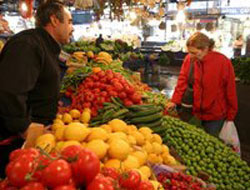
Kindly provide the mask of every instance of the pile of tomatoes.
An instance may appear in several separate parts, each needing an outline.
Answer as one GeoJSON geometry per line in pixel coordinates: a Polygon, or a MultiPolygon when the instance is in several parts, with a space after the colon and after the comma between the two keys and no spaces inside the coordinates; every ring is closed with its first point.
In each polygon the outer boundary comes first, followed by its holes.
{"type": "Polygon", "coordinates": [[[102,168],[101,173],[97,175],[95,179],[92,182],[87,188],[87,190],[118,190],[116,189],[125,190],[154,190],[154,188],[151,182],[142,180],[140,175],[137,171],[133,170],[130,170],[126,172],[117,172],[119,171],[113,168],[102,168]]]}
{"type": "Polygon", "coordinates": [[[205,185],[201,183],[201,182],[191,176],[180,172],[175,172],[177,173],[160,173],[157,178],[157,180],[161,183],[165,190],[209,190],[209,188],[203,186],[205,185]]]}
{"type": "Polygon", "coordinates": [[[46,155],[48,154],[42,154],[39,150],[33,148],[29,149],[18,149],[12,152],[9,157],[10,161],[6,168],[6,174],[7,178],[0,183],[0,190],[45,190],[49,189],[54,190],[75,190],[80,187],[87,187],[93,180],[100,171],[100,162],[97,156],[92,152],[79,146],[71,146],[64,148],[60,155],[54,154],[46,155]]]}
{"type": "Polygon", "coordinates": [[[86,108],[90,108],[92,116],[97,116],[97,110],[102,108],[104,102],[110,102],[112,97],[118,97],[121,99],[125,106],[130,106],[134,104],[142,104],[142,99],[139,93],[135,91],[134,87],[130,84],[128,82],[120,73],[113,72],[112,70],[108,70],[104,71],[100,71],[92,74],[85,79],[78,87],[76,92],[69,90],[67,91],[66,95],[71,98],[72,102],[70,109],[77,109],[80,111],[86,108]]]}

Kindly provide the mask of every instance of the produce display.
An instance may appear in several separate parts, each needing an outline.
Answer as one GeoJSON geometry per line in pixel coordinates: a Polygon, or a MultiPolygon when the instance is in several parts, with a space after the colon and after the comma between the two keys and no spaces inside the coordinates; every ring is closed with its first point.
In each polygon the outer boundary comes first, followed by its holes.
{"type": "Polygon", "coordinates": [[[245,161],[241,160],[238,154],[234,153],[230,147],[226,146],[223,142],[216,138],[208,134],[204,131],[194,126],[188,124],[177,119],[166,116],[163,118],[163,122],[162,127],[166,129],[161,135],[163,137],[163,141],[174,148],[184,161],[185,164],[188,168],[187,173],[196,176],[202,172],[206,172],[210,176],[208,181],[216,184],[217,190],[233,190],[231,189],[243,190],[250,189],[250,168],[245,161]]]}
{"type": "Polygon", "coordinates": [[[101,71],[90,75],[83,80],[79,85],[75,93],[67,94],[71,97],[72,102],[69,109],[77,109],[82,112],[83,108],[90,108],[92,116],[97,116],[98,114],[97,110],[102,108],[104,102],[110,102],[112,97],[119,97],[124,104],[128,106],[135,104],[142,104],[141,95],[135,91],[134,87],[130,84],[125,79],[120,73],[116,73],[111,70],[101,71]]]}
{"type": "Polygon", "coordinates": [[[250,58],[248,57],[238,57],[240,58],[236,58],[232,59],[232,64],[233,64],[236,77],[238,77],[242,83],[244,83],[249,84],[250,82],[250,58]]]}
{"type": "Polygon", "coordinates": [[[78,189],[95,190],[214,190],[250,190],[250,166],[220,140],[208,134],[202,129],[179,120],[177,113],[167,111],[166,106],[168,101],[164,95],[151,91],[148,85],[142,83],[138,75],[122,67],[122,61],[116,58],[126,54],[131,48],[121,41],[106,41],[96,48],[94,42],[79,41],[64,47],[67,52],[71,54],[66,62],[69,68],[62,82],[61,91],[63,97],[57,115],[48,131],[34,140],[34,147],[29,149],[17,149],[10,154],[9,161],[6,170],[7,179],[0,181],[0,190],[74,190],[78,189]]]}

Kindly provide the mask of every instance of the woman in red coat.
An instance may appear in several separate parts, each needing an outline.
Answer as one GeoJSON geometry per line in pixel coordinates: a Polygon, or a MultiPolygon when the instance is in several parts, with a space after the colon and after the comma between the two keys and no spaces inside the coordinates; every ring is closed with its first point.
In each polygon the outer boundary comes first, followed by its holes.
{"type": "Polygon", "coordinates": [[[193,106],[192,110],[194,115],[198,117],[202,122],[202,124],[207,132],[217,137],[225,120],[229,121],[233,121],[237,112],[237,100],[235,84],[235,76],[233,67],[229,59],[225,56],[212,50],[213,43],[204,33],[197,32],[188,39],[186,45],[189,54],[186,56],[181,69],[176,88],[171,101],[167,107],[170,109],[181,104],[183,95],[188,85],[188,78],[192,59],[194,65],[193,70],[193,106]]]}

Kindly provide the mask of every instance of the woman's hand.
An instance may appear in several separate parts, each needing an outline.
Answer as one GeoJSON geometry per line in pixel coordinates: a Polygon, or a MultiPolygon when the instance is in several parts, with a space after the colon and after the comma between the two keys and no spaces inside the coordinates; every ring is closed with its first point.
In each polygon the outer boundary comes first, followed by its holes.
{"type": "Polygon", "coordinates": [[[176,106],[176,104],[172,102],[168,102],[166,106],[167,110],[171,110],[175,108],[176,106]]]}

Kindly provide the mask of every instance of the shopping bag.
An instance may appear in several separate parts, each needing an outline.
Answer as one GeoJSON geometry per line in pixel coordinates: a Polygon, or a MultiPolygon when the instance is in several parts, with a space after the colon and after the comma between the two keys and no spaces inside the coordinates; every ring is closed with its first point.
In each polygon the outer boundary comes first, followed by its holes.
{"type": "Polygon", "coordinates": [[[240,143],[238,133],[235,125],[234,122],[230,121],[225,121],[219,135],[219,138],[223,140],[225,143],[226,144],[231,146],[233,150],[239,154],[240,154],[240,143]]]}

